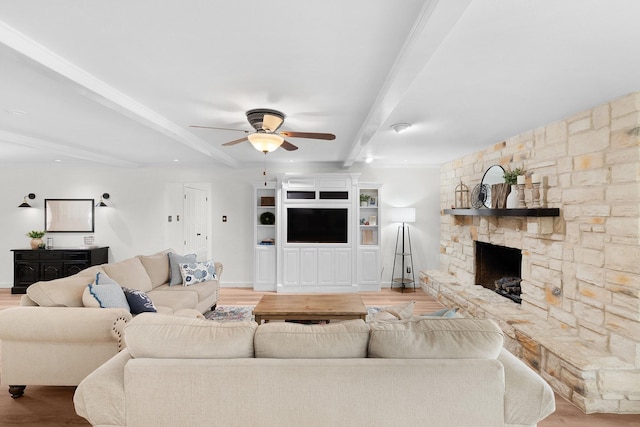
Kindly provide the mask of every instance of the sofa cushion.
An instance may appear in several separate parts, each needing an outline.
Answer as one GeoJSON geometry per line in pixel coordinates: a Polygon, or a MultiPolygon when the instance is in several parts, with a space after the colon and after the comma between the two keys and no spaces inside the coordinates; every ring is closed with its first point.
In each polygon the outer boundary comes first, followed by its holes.
{"type": "Polygon", "coordinates": [[[97,300],[101,308],[123,308],[130,312],[130,308],[122,288],[118,283],[103,273],[97,273],[94,282],[89,284],[88,286],[90,294],[97,300]]]}
{"type": "Polygon", "coordinates": [[[415,301],[409,301],[411,302],[399,304],[395,306],[389,307],[384,308],[373,316],[373,321],[388,320],[395,320],[408,319],[412,318],[414,309],[415,301]]]}
{"type": "Polygon", "coordinates": [[[130,308],[130,312],[133,314],[138,314],[144,312],[158,312],[154,305],[150,298],[143,292],[139,290],[124,288],[122,288],[130,308]]]}
{"type": "Polygon", "coordinates": [[[137,257],[141,262],[147,273],[151,281],[152,288],[162,285],[169,282],[170,275],[168,254],[169,250],[166,250],[155,254],[143,256],[141,255],[137,257]]]}
{"type": "Polygon", "coordinates": [[[176,292],[159,290],[155,289],[147,293],[147,294],[155,306],[163,306],[171,308],[174,312],[182,309],[193,308],[198,304],[198,293],[180,287],[184,292],[176,292]]]}
{"type": "MultiPolygon", "coordinates": [[[[195,284],[188,287],[188,292],[194,292],[197,294],[198,302],[203,301],[208,298],[212,295],[215,294],[218,288],[218,283],[209,281],[195,284]]],[[[176,292],[181,293],[187,291],[183,286],[169,286],[167,283],[158,287],[154,288],[152,292],[162,291],[171,292],[176,292]]]]}
{"type": "MultiPolygon", "coordinates": [[[[47,307],[59,306],[76,307],[81,307],[84,305],[82,299],[83,291],[88,287],[86,286],[94,280],[95,274],[81,272],[75,275],[63,278],[47,281],[36,282],[28,287],[26,293],[30,299],[40,306],[47,307]]],[[[102,271],[98,269],[94,271],[102,271]]]]}
{"type": "Polygon", "coordinates": [[[308,325],[285,322],[274,322],[262,324],[257,329],[254,340],[255,352],[255,357],[260,358],[361,358],[366,357],[369,337],[369,328],[363,320],[359,319],[323,325],[308,325]]]}
{"type": "Polygon", "coordinates": [[[221,323],[194,318],[158,314],[142,313],[129,322],[125,329],[125,339],[129,352],[136,358],[180,358],[191,359],[214,358],[252,358],[254,354],[253,337],[258,324],[250,321],[221,323]]]}
{"type": "Polygon", "coordinates": [[[199,283],[216,279],[215,265],[213,261],[206,261],[208,262],[181,263],[179,264],[183,285],[188,286],[199,283]]]}
{"type": "Polygon", "coordinates": [[[168,255],[169,261],[170,275],[169,286],[172,286],[182,284],[182,276],[180,270],[179,264],[182,263],[196,262],[196,254],[179,255],[171,251],[168,255]]]}
{"type": "Polygon", "coordinates": [[[491,319],[449,318],[439,318],[417,319],[394,322],[373,322],[369,324],[371,330],[369,342],[368,357],[410,359],[408,358],[433,358],[452,359],[483,358],[496,359],[503,345],[503,334],[499,327],[491,319]]]}
{"type": "Polygon", "coordinates": [[[122,286],[132,289],[137,289],[148,293],[152,288],[152,283],[150,278],[140,260],[134,257],[112,264],[104,264],[102,267],[109,277],[110,277],[122,286]]]}

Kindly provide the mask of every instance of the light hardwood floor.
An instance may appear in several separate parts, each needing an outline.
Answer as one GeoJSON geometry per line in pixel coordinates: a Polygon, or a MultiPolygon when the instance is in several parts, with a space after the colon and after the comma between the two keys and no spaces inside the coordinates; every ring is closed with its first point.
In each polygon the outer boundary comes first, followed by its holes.
{"type": "MultiPolygon", "coordinates": [[[[10,397],[6,387],[0,388],[0,427],[54,427],[71,425],[88,426],[87,421],[76,415],[73,406],[72,400],[75,387],[28,386],[23,397],[14,400],[10,397]]],[[[566,400],[556,396],[557,411],[540,423],[538,427],[623,427],[640,426],[640,415],[584,414],[566,400]]],[[[403,293],[396,290],[384,289],[380,292],[360,293],[366,306],[391,306],[410,301],[415,301],[414,313],[421,314],[430,312],[442,307],[439,303],[419,289],[414,293],[410,291],[403,293]]],[[[222,288],[218,305],[255,305],[264,293],[256,292],[249,288],[222,288]]],[[[0,289],[0,309],[19,305],[20,295],[11,295],[9,289],[0,289]]]]}

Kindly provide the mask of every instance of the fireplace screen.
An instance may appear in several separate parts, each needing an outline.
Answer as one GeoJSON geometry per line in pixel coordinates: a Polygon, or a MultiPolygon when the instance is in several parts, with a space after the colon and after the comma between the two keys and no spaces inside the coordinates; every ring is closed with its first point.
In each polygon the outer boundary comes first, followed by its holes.
{"type": "Polygon", "coordinates": [[[475,249],[476,279],[476,284],[492,290],[518,303],[521,303],[520,292],[521,271],[522,257],[520,249],[505,247],[482,242],[476,242],[475,249]]]}

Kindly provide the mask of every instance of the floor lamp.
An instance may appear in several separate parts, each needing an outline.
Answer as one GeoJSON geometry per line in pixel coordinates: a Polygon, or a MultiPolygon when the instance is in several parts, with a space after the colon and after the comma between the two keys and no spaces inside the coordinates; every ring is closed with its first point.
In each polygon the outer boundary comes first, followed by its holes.
{"type": "Polygon", "coordinates": [[[398,227],[392,274],[391,289],[396,284],[400,284],[403,293],[406,286],[412,284],[415,293],[415,278],[413,269],[413,265],[410,235],[408,223],[415,223],[415,208],[393,208],[391,214],[391,222],[402,223],[398,227]],[[396,266],[400,260],[401,274],[396,278],[396,266]]]}

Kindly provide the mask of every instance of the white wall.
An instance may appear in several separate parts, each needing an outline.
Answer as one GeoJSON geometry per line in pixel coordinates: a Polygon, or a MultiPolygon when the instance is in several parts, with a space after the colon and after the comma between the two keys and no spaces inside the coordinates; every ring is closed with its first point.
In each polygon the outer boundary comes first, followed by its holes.
{"type": "MultiPolygon", "coordinates": [[[[29,230],[44,230],[44,198],[99,198],[103,192],[110,193],[109,208],[95,208],[95,243],[109,247],[110,262],[122,260],[137,254],[150,254],[169,247],[179,250],[176,237],[182,222],[176,222],[176,214],[182,215],[180,202],[175,199],[181,192],[181,185],[187,183],[210,184],[212,221],[210,238],[213,258],[224,263],[223,286],[251,286],[253,274],[253,225],[252,184],[262,179],[262,168],[232,169],[214,166],[204,169],[170,168],[147,168],[141,169],[68,167],[58,165],[50,167],[9,167],[0,169],[0,237],[0,287],[10,288],[13,282],[13,259],[11,249],[28,248],[30,239],[25,235],[29,230]],[[36,193],[36,199],[31,201],[33,208],[17,208],[26,193],[36,193]],[[167,223],[167,215],[173,215],[173,223],[167,223]],[[228,222],[222,223],[222,215],[227,215],[228,222]]],[[[389,286],[397,226],[389,223],[390,206],[412,206],[416,208],[417,219],[411,230],[416,277],[420,269],[437,268],[439,256],[439,168],[427,168],[377,169],[368,167],[361,169],[352,168],[349,172],[362,173],[360,181],[382,183],[381,202],[383,286],[389,286]]],[[[50,233],[56,247],[69,247],[82,245],[84,236],[90,233],[50,233]]],[[[286,169],[271,169],[270,175],[280,172],[346,172],[340,168],[324,169],[286,166],[286,169]]]]}

